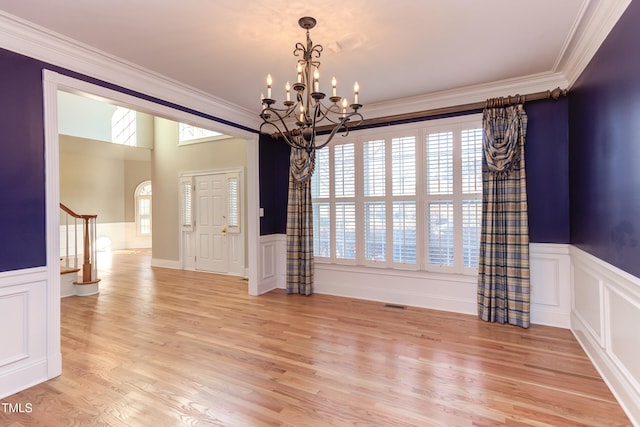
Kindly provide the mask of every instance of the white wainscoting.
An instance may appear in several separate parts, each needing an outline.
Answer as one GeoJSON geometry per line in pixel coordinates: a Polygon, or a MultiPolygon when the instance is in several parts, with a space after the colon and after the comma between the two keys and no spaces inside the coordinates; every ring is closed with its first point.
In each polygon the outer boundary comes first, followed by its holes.
{"type": "MultiPolygon", "coordinates": [[[[152,241],[150,236],[145,237],[141,237],[136,234],[136,227],[134,222],[118,222],[116,223],[98,223],[96,233],[98,240],[98,251],[108,248],[114,250],[146,248],[151,248],[152,241]]],[[[74,243],[74,224],[70,222],[69,229],[69,238],[68,243],[70,256],[74,254],[76,250],[78,254],[83,254],[83,236],[84,228],[83,222],[79,221],[76,225],[78,238],[77,247],[74,243]]],[[[67,242],[66,225],[60,225],[60,253],[63,257],[67,252],[67,242]]]]}
{"type": "Polygon", "coordinates": [[[640,426],[640,279],[631,275],[575,247],[571,247],[572,279],[572,305],[571,328],[574,334],[635,426],[640,426]]]}
{"type": "MultiPolygon", "coordinates": [[[[431,273],[402,270],[315,263],[314,292],[319,293],[441,310],[470,314],[476,314],[476,276],[431,273]]],[[[531,283],[531,323],[570,328],[570,270],[569,247],[565,244],[530,244],[531,283]]],[[[286,283],[286,237],[282,235],[269,235],[260,237],[259,290],[263,293],[276,288],[284,288],[286,283]]]]}
{"type": "Polygon", "coordinates": [[[563,244],[553,244],[531,243],[530,248],[531,303],[531,323],[559,327],[568,329],[570,325],[571,304],[570,269],[570,258],[569,245],[563,244]]]}
{"type": "Polygon", "coordinates": [[[257,294],[259,295],[277,288],[285,288],[286,282],[286,235],[278,234],[270,235],[260,236],[260,246],[258,256],[258,273],[257,294]]]}
{"type": "Polygon", "coordinates": [[[47,271],[44,267],[0,273],[0,322],[2,333],[2,340],[0,346],[0,399],[50,378],[48,363],[48,356],[60,360],[60,354],[48,355],[47,341],[47,294],[48,290],[47,281],[47,271]]]}
{"type": "MultiPolygon", "coordinates": [[[[150,235],[144,236],[140,236],[137,234],[136,223],[134,222],[127,222],[123,223],[125,232],[124,247],[126,249],[131,249],[152,248],[152,239],[150,235]]],[[[97,229],[100,231],[100,228],[97,229]]]]}

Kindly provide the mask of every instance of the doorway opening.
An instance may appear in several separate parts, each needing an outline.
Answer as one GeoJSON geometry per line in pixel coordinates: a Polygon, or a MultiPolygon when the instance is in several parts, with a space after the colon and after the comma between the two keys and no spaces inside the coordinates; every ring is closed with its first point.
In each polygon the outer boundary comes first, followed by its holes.
{"type": "MultiPolygon", "coordinates": [[[[58,90],[81,95],[111,103],[179,122],[190,122],[197,126],[205,128],[215,128],[227,134],[246,141],[246,166],[247,174],[246,189],[247,193],[246,226],[247,249],[246,262],[248,274],[248,294],[258,295],[258,271],[257,266],[259,241],[258,174],[258,134],[169,107],[89,83],[48,70],[43,70],[44,126],[45,130],[46,254],[46,323],[45,327],[48,346],[47,351],[47,377],[52,378],[61,374],[60,329],[60,182],[58,118],[58,90]]],[[[154,181],[154,199],[158,197],[157,185],[154,181]]],[[[183,260],[177,259],[174,264],[178,269],[183,260]]],[[[177,217],[177,196],[174,202],[177,217]]],[[[175,190],[175,174],[172,181],[175,190]]]]}

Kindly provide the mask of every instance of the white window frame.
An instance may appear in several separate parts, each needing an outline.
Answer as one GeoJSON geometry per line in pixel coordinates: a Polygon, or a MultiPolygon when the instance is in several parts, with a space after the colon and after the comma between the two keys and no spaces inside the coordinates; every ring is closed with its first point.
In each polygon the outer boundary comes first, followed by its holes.
{"type": "Polygon", "coordinates": [[[229,173],[227,177],[227,193],[228,197],[227,204],[229,210],[227,216],[228,225],[227,226],[227,232],[237,234],[241,233],[242,216],[241,207],[242,209],[242,204],[241,200],[242,194],[241,180],[240,173],[229,173]],[[232,195],[231,186],[235,180],[235,200],[231,199],[232,195]],[[233,214],[235,214],[235,225],[233,222],[233,214]]]}
{"type": "Polygon", "coordinates": [[[195,190],[194,184],[192,176],[182,176],[179,180],[179,192],[180,214],[181,231],[185,231],[189,232],[193,231],[194,223],[194,201],[193,201],[195,190]]]}
{"type": "Polygon", "coordinates": [[[471,275],[477,274],[477,268],[465,268],[463,261],[462,200],[474,199],[481,200],[483,194],[462,195],[462,166],[460,140],[460,131],[481,128],[481,114],[463,116],[432,120],[424,122],[351,132],[347,137],[341,138],[329,145],[330,189],[329,197],[313,198],[314,202],[329,203],[330,209],[331,236],[330,241],[330,257],[315,256],[316,262],[343,265],[356,265],[370,267],[471,275]],[[453,178],[454,192],[453,196],[445,196],[454,201],[454,266],[429,265],[428,250],[427,202],[441,197],[427,195],[426,173],[427,169],[426,139],[427,134],[440,131],[454,131],[453,158],[453,178]],[[404,201],[416,201],[416,263],[397,263],[393,261],[393,203],[404,201]],[[392,169],[392,139],[402,137],[415,137],[416,157],[416,196],[393,195],[392,169]],[[365,260],[364,227],[364,206],[367,201],[381,201],[385,203],[386,215],[386,259],[382,261],[365,260]],[[368,140],[386,140],[385,154],[386,162],[386,188],[384,196],[364,197],[364,179],[363,144],[368,140]],[[355,202],[356,220],[356,256],[354,260],[340,259],[336,257],[336,220],[335,211],[337,202],[355,202]],[[355,197],[339,198],[335,196],[334,153],[334,146],[351,143],[355,144],[355,197]]]}
{"type": "Polygon", "coordinates": [[[426,246],[423,252],[423,264],[425,270],[437,272],[452,272],[472,275],[477,274],[477,268],[468,268],[463,265],[464,250],[463,245],[462,210],[463,200],[482,200],[482,192],[475,194],[463,195],[462,190],[462,167],[461,144],[461,131],[470,129],[481,128],[482,115],[473,115],[433,121],[432,125],[424,128],[422,138],[422,170],[425,178],[420,180],[424,186],[423,191],[424,198],[422,218],[424,222],[422,239],[426,246]],[[438,200],[452,200],[453,204],[454,228],[454,264],[452,267],[433,265],[428,261],[429,232],[427,224],[428,202],[438,200]],[[438,133],[441,132],[453,132],[453,192],[450,196],[445,194],[428,195],[426,185],[427,157],[427,148],[426,139],[429,133],[438,133]],[[475,120],[477,120],[477,126],[473,126],[475,120]]]}
{"type": "Polygon", "coordinates": [[[148,195],[141,195],[140,193],[142,189],[148,185],[151,186],[151,180],[147,180],[142,182],[137,186],[134,194],[135,206],[135,218],[136,236],[141,237],[148,237],[152,235],[152,194],[148,195]],[[149,201],[149,233],[141,233],[141,219],[140,206],[139,204],[141,199],[148,199],[149,201]]]}

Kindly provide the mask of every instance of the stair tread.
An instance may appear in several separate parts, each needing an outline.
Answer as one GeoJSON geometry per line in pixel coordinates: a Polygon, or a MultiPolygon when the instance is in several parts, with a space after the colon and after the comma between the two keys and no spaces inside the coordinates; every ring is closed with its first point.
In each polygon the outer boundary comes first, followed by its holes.
{"type": "Polygon", "coordinates": [[[60,274],[65,274],[76,273],[80,271],[80,269],[78,268],[66,268],[63,266],[61,266],[60,269],[60,274]]]}

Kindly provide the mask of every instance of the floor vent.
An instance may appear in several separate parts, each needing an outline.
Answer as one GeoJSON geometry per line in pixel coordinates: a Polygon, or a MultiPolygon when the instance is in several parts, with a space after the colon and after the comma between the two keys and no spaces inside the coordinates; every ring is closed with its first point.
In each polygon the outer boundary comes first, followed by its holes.
{"type": "Polygon", "coordinates": [[[384,307],[387,308],[401,309],[402,310],[406,309],[406,306],[402,305],[392,304],[385,303],[387,304],[384,304],[384,307]]]}

